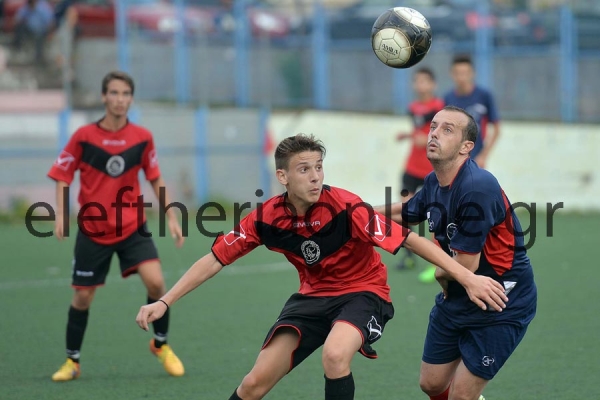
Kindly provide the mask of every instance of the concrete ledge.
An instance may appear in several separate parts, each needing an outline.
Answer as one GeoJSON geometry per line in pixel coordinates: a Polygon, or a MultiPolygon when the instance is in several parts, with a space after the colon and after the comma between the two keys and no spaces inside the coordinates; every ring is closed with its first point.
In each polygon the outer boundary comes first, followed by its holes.
{"type": "Polygon", "coordinates": [[[63,110],[66,105],[66,96],[62,90],[41,90],[37,91],[0,91],[0,113],[42,112],[57,112],[63,110]]]}

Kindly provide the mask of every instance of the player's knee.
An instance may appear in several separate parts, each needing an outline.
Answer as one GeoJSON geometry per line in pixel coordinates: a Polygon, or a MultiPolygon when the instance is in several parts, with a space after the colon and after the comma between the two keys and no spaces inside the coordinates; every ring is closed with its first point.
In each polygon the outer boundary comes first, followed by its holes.
{"type": "Polygon", "coordinates": [[[450,392],[449,396],[449,400],[471,400],[479,397],[480,393],[474,393],[474,387],[468,385],[454,384],[450,392]]]}
{"type": "Polygon", "coordinates": [[[425,376],[421,375],[420,377],[419,384],[422,391],[426,394],[430,396],[435,396],[440,394],[444,392],[448,387],[448,382],[437,381],[425,376]]]}
{"type": "Polygon", "coordinates": [[[165,294],[165,285],[163,280],[161,279],[155,279],[157,280],[153,280],[146,283],[146,287],[148,296],[149,297],[153,299],[157,299],[161,297],[165,294]]]}
{"type": "Polygon", "coordinates": [[[258,374],[252,371],[244,377],[241,384],[239,389],[240,397],[245,400],[258,399],[262,398],[267,392],[265,383],[263,379],[258,374]]]}
{"type": "Polygon", "coordinates": [[[76,289],[75,292],[72,303],[73,307],[79,310],[85,310],[89,309],[93,300],[95,292],[95,288],[85,288],[83,289],[76,289]]]}
{"type": "Polygon", "coordinates": [[[343,348],[334,346],[327,346],[323,348],[322,356],[322,360],[325,373],[328,377],[332,378],[336,378],[340,376],[345,376],[344,374],[349,368],[350,361],[346,353],[343,348]]]}

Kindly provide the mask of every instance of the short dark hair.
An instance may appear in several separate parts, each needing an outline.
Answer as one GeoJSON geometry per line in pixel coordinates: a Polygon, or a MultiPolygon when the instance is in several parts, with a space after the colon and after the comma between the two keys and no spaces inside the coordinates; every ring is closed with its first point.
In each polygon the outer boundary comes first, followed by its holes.
{"type": "Polygon", "coordinates": [[[458,54],[460,55],[455,55],[452,61],[452,65],[460,64],[465,63],[471,65],[469,66],[473,66],[473,62],[471,56],[466,54],[458,54]]]}
{"type": "Polygon", "coordinates": [[[102,94],[106,94],[108,90],[108,86],[111,81],[116,80],[120,80],[125,82],[131,89],[131,93],[133,96],[135,87],[133,79],[130,75],[124,72],[120,71],[112,71],[105,75],[102,81],[102,94]]]}
{"type": "Polygon", "coordinates": [[[415,75],[419,74],[423,74],[428,76],[432,81],[435,81],[436,79],[433,70],[427,67],[422,67],[417,70],[416,69],[415,75]]]}
{"type": "Polygon", "coordinates": [[[312,135],[306,135],[301,133],[294,136],[288,137],[280,142],[275,151],[275,159],[276,169],[288,169],[290,159],[296,154],[307,151],[319,151],[324,159],[326,152],[326,150],[323,143],[312,135]]]}
{"type": "Polygon", "coordinates": [[[463,130],[462,135],[462,139],[465,140],[471,141],[475,143],[477,139],[478,135],[478,126],[474,119],[472,115],[462,108],[450,105],[447,105],[442,109],[448,111],[460,112],[468,117],[468,121],[467,125],[463,130]]]}

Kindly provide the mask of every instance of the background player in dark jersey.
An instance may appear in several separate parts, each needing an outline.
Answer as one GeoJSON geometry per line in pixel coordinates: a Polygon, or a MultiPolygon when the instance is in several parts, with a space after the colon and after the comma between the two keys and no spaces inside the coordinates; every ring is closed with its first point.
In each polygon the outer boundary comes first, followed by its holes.
{"type": "Polygon", "coordinates": [[[499,117],[493,95],[487,90],[475,84],[475,71],[470,57],[465,55],[459,55],[454,58],[451,67],[451,76],[456,86],[444,96],[444,101],[446,105],[451,105],[456,106],[465,110],[474,118],[479,127],[479,138],[471,152],[471,156],[481,168],[486,168],[487,160],[500,135],[499,122],[499,117]],[[493,133],[488,131],[490,123],[493,127],[493,133]]]}
{"type": "MultiPolygon", "coordinates": [[[[97,287],[103,285],[107,276],[113,254],[117,252],[123,277],[138,273],[147,290],[147,302],[152,303],[166,292],[156,248],[146,228],[146,221],[142,206],[137,202],[140,191],[138,173],[142,168],[157,197],[165,184],[161,176],[152,135],[149,131],[128,121],[127,112],[133,100],[134,82],[130,76],[121,72],[111,72],[105,76],[102,82],[102,99],[105,106],[105,116],[97,122],[80,128],[75,132],[47,175],[56,181],[57,205],[55,233],[59,240],[65,236],[66,229],[63,211],[68,198],[64,198],[65,190],[71,184],[75,172],[79,170],[81,187],[79,195],[80,210],[78,223],[79,227],[74,251],[72,285],[75,290],[69,311],[66,336],[67,360],[51,378],[55,381],[67,381],[78,378],[80,374],[80,352],[88,319],[89,310],[97,287]]],[[[167,343],[169,313],[154,322],[155,337],[150,343],[150,348],[170,375],[179,376],[184,374],[184,367],[167,343]]],[[[169,230],[178,247],[184,243],[179,223],[172,209],[167,210],[169,230]]],[[[165,190],[165,204],[171,203],[165,190]]]]}
{"type": "MultiPolygon", "coordinates": [[[[413,90],[417,98],[409,106],[409,113],[413,122],[413,131],[409,133],[402,133],[397,136],[397,140],[412,139],[411,150],[401,180],[401,189],[400,196],[403,203],[409,200],[422,186],[425,178],[433,169],[426,153],[426,147],[429,130],[429,125],[434,115],[444,107],[443,100],[435,96],[436,85],[435,76],[431,69],[424,67],[417,70],[413,76],[413,90]]],[[[413,253],[405,249],[404,254],[396,268],[400,269],[413,268],[416,263],[413,253]]],[[[423,282],[435,282],[435,266],[429,265],[424,271],[419,274],[419,280],[423,282]]]]}
{"type": "Polygon", "coordinates": [[[428,175],[422,188],[408,203],[392,205],[393,220],[410,224],[427,220],[430,229],[445,252],[453,257],[465,268],[479,275],[488,276],[503,284],[510,298],[503,312],[483,311],[473,306],[463,288],[441,269],[437,269],[436,276],[444,290],[437,296],[431,313],[424,348],[420,382],[422,390],[435,400],[460,399],[477,399],[486,385],[496,374],[519,344],[536,312],[537,291],[529,258],[526,253],[522,229],[507,197],[494,176],[468,157],[477,139],[477,125],[468,112],[448,105],[435,116],[431,124],[427,153],[436,173],[428,175]]]}
{"type": "Polygon", "coordinates": [[[260,245],[283,254],[299,272],[300,288],[286,303],[279,317],[267,335],[254,367],[231,396],[229,400],[251,400],[263,398],[277,382],[323,344],[322,360],[325,374],[325,400],[348,400],[354,398],[354,381],[349,367],[356,352],[375,359],[376,353],[370,346],[382,336],[386,322],[393,317],[394,310],[390,300],[386,268],[374,246],[395,254],[402,245],[445,269],[451,275],[462,282],[478,305],[486,307],[481,301],[494,301],[500,311],[505,299],[501,285],[488,278],[480,277],[463,268],[430,241],[414,234],[374,211],[357,196],[345,190],[323,185],[323,160],[325,149],[320,141],[302,134],[282,140],[276,149],[275,158],[277,179],[286,189],[286,193],[271,198],[244,218],[234,230],[216,239],[211,252],[196,262],[165,296],[153,304],[141,307],[136,319],[139,326],[147,331],[149,323],[158,318],[180,298],[219,272],[224,266],[232,263],[260,245]]]}

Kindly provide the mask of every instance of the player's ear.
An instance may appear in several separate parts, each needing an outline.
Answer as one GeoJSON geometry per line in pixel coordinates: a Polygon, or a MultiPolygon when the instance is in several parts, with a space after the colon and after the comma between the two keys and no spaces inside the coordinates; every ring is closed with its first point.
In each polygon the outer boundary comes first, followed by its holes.
{"type": "Polygon", "coordinates": [[[461,155],[467,155],[473,150],[474,146],[474,142],[466,140],[464,140],[460,152],[461,155]]]}
{"type": "Polygon", "coordinates": [[[276,177],[280,184],[284,185],[284,186],[288,184],[287,174],[286,174],[285,170],[281,169],[277,169],[276,172],[276,177]]]}

